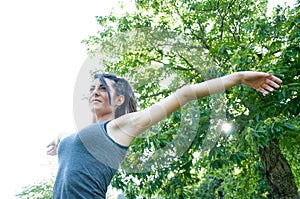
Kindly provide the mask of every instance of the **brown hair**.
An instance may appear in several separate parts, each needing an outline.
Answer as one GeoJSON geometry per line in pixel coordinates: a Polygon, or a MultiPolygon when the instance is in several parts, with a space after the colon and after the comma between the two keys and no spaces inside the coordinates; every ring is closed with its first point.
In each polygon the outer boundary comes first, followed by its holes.
{"type": "Polygon", "coordinates": [[[113,81],[113,88],[114,86],[116,96],[124,95],[124,101],[122,105],[121,105],[116,109],[115,118],[117,118],[125,114],[138,111],[137,110],[137,102],[132,88],[130,84],[127,80],[123,78],[119,78],[116,76],[112,74],[95,74],[93,79],[99,79],[105,89],[107,90],[109,99],[109,103],[111,106],[111,97],[112,97],[110,93],[109,88],[104,78],[105,78],[109,79],[113,81]]]}

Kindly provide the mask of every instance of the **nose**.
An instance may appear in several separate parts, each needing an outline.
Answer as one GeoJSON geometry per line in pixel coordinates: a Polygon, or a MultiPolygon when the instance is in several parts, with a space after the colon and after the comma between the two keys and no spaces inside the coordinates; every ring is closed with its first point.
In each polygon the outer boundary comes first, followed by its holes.
{"type": "Polygon", "coordinates": [[[98,98],[100,94],[97,88],[92,89],[94,90],[90,90],[90,93],[88,99],[89,103],[91,103],[91,100],[94,98],[98,98]]]}
{"type": "Polygon", "coordinates": [[[101,92],[100,93],[99,85],[96,85],[96,86],[91,89],[93,90],[90,90],[90,95],[91,97],[95,96],[99,96],[101,92]]]}
{"type": "Polygon", "coordinates": [[[92,90],[91,95],[94,96],[95,95],[99,95],[100,93],[98,88],[96,87],[92,90]]]}

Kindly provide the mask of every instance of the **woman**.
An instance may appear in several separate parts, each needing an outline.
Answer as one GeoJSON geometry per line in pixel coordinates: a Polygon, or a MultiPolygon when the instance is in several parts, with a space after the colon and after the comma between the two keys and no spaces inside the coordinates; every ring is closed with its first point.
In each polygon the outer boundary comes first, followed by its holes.
{"type": "MultiPolygon", "coordinates": [[[[282,81],[278,78],[266,73],[245,71],[247,72],[237,72],[223,77],[210,80],[198,84],[185,86],[179,89],[168,97],[150,107],[140,111],[136,111],[137,104],[135,100],[134,94],[128,82],[124,79],[108,74],[96,74],[91,86],[89,100],[90,107],[93,114],[93,124],[83,129],[76,134],[72,134],[64,139],[60,136],[59,140],[62,140],[59,145],[58,155],[59,161],[59,168],[53,191],[53,199],[105,198],[107,188],[112,178],[126,154],[127,149],[136,136],[137,136],[153,125],[167,117],[168,115],[181,107],[190,101],[223,91],[236,85],[241,84],[251,87],[265,94],[268,94],[276,89],[282,81]]],[[[49,155],[56,155],[57,144],[53,142],[48,152],[49,155]]]]}

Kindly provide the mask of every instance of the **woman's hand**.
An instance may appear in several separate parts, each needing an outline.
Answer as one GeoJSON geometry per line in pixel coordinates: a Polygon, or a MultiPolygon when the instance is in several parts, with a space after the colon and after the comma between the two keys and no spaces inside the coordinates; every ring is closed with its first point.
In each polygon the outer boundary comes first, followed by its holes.
{"type": "Polygon", "coordinates": [[[73,133],[67,132],[60,132],[57,137],[56,139],[55,139],[47,145],[48,150],[47,151],[47,155],[51,155],[52,156],[57,155],[57,152],[58,146],[61,140],[62,140],[66,137],[72,134],[73,133]]]}
{"type": "Polygon", "coordinates": [[[271,74],[266,73],[262,72],[256,72],[246,71],[244,72],[239,72],[241,75],[240,83],[253,88],[263,93],[264,94],[268,94],[281,86],[278,85],[283,82],[282,81],[282,80],[271,74]]]}
{"type": "Polygon", "coordinates": [[[47,155],[51,155],[52,156],[57,155],[57,150],[59,142],[59,139],[58,138],[54,140],[47,145],[48,150],[47,151],[47,155]]]}

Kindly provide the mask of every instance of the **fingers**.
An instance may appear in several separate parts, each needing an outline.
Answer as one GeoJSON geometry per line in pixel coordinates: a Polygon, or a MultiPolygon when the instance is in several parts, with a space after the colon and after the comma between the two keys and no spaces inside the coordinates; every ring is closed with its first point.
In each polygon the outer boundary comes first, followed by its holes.
{"type": "Polygon", "coordinates": [[[267,84],[263,84],[262,86],[263,90],[264,88],[265,94],[269,94],[269,92],[273,92],[274,90],[274,88],[273,88],[267,84]]]}
{"type": "Polygon", "coordinates": [[[264,90],[265,89],[258,87],[260,88],[255,89],[257,90],[264,94],[268,94],[268,92],[264,90]]]}
{"type": "Polygon", "coordinates": [[[277,88],[281,87],[278,85],[282,83],[282,80],[276,77],[277,76],[270,75],[266,80],[266,82],[264,83],[269,84],[267,85],[274,87],[272,88],[277,88]]]}
{"type": "MultiPolygon", "coordinates": [[[[270,79],[280,84],[282,83],[282,80],[275,76],[271,75],[270,75],[269,79],[270,79]]],[[[279,88],[279,84],[278,87],[276,88],[279,88]]],[[[277,85],[277,84],[276,83],[276,85],[277,85]]]]}
{"type": "Polygon", "coordinates": [[[47,155],[51,155],[52,156],[57,155],[57,147],[55,146],[53,146],[47,151],[47,155]]]}
{"type": "Polygon", "coordinates": [[[47,145],[47,148],[51,146],[57,145],[55,144],[55,140],[52,141],[52,142],[47,145]]]}
{"type": "Polygon", "coordinates": [[[47,153],[47,155],[54,156],[58,154],[54,151],[50,151],[52,152],[47,153]]]}
{"type": "Polygon", "coordinates": [[[276,77],[277,76],[270,75],[266,80],[264,84],[264,88],[267,89],[272,92],[273,91],[275,90],[272,88],[277,88],[281,87],[278,85],[282,83],[282,80],[276,77]]]}
{"type": "Polygon", "coordinates": [[[263,93],[264,94],[269,94],[269,93],[274,91],[276,89],[280,87],[279,84],[282,83],[282,80],[278,78],[277,77],[270,74],[266,77],[266,78],[262,85],[258,88],[256,89],[259,91],[263,93]],[[275,83],[276,82],[278,83],[275,83]]]}
{"type": "Polygon", "coordinates": [[[51,155],[52,156],[57,155],[57,145],[55,141],[56,140],[53,141],[47,146],[48,150],[47,151],[47,155],[51,155]]]}

